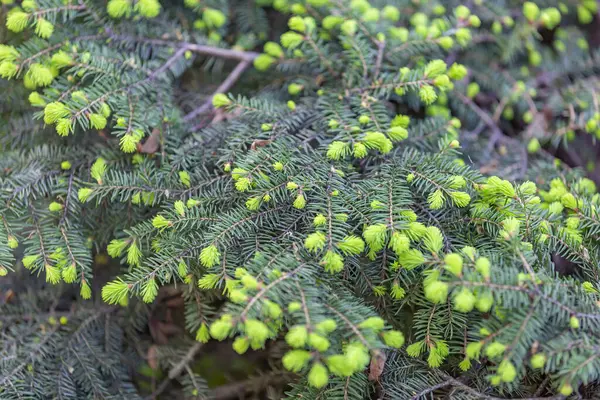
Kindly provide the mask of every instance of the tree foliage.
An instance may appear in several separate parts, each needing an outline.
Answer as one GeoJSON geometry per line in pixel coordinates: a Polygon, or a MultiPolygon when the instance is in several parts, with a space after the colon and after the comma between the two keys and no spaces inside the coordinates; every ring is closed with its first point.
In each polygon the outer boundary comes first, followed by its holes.
{"type": "Polygon", "coordinates": [[[553,157],[578,136],[600,137],[600,113],[597,96],[598,54],[587,44],[585,28],[598,12],[595,0],[517,2],[284,0],[185,0],[183,4],[150,0],[68,1],[45,0],[3,1],[0,58],[3,96],[0,102],[0,273],[2,277],[0,389],[1,398],[135,398],[179,390],[182,397],[214,396],[203,376],[189,366],[204,342],[227,340],[238,354],[264,349],[271,361],[263,376],[289,371],[279,398],[414,399],[447,395],[453,398],[597,397],[600,368],[599,203],[595,183],[553,157]],[[141,339],[157,301],[173,289],[183,300],[185,333],[157,347],[141,339]],[[167,373],[158,389],[137,381],[142,364],[146,375],[167,373]],[[143,364],[141,351],[154,355],[143,364]],[[110,259],[120,267],[111,271],[110,259]]]}

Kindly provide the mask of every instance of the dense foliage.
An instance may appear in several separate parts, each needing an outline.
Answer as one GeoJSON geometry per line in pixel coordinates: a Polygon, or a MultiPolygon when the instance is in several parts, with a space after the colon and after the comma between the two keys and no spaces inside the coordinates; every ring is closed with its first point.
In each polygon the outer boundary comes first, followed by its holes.
{"type": "Polygon", "coordinates": [[[600,397],[600,244],[599,195],[593,181],[553,157],[571,153],[569,142],[600,137],[598,86],[599,58],[587,40],[598,11],[594,0],[537,1],[333,0],[185,0],[184,4],[153,0],[22,0],[2,0],[0,137],[0,399],[112,399],[204,397],[228,398],[243,390],[268,398],[363,399],[600,397]],[[251,361],[241,383],[211,380],[202,359],[220,340],[251,361]]]}

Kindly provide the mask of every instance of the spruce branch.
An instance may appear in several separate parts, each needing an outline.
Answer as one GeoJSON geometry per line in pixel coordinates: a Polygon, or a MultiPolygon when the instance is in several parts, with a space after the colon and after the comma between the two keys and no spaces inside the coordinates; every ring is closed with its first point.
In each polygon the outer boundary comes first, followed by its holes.
{"type": "Polygon", "coordinates": [[[587,153],[561,149],[600,136],[599,58],[586,42],[583,27],[599,11],[593,1],[567,2],[556,7],[542,1],[452,5],[416,2],[407,8],[387,2],[315,0],[282,6],[284,2],[213,1],[210,6],[187,0],[185,16],[171,4],[154,0],[80,0],[70,5],[47,0],[4,5],[3,23],[10,32],[0,44],[1,133],[0,139],[0,307],[0,346],[9,349],[0,370],[3,397],[37,399],[88,397],[124,399],[204,396],[226,398],[260,391],[275,397],[361,400],[374,396],[400,399],[441,397],[534,399],[597,394],[600,377],[599,298],[600,233],[598,184],[554,160],[588,164],[587,153]],[[209,390],[192,366],[210,340],[222,341],[267,370],[251,371],[245,381],[209,390]],[[181,87],[199,84],[192,57],[213,72],[228,64],[222,80],[206,87],[199,103],[188,105],[181,87]],[[136,380],[145,359],[151,369],[167,364],[166,377],[150,389],[136,380]],[[98,300],[120,305],[105,317],[97,317],[98,300]],[[254,83],[242,78],[254,65],[259,72],[254,83]],[[95,296],[92,311],[85,302],[95,296]]]}
{"type": "Polygon", "coordinates": [[[30,352],[29,356],[10,371],[6,371],[0,379],[0,385],[6,384],[11,378],[25,369],[30,362],[34,361],[39,354],[47,343],[51,340],[52,336],[57,332],[61,325],[55,325],[48,331],[34,348],[30,352]]]}
{"type": "MultiPolygon", "coordinates": [[[[505,400],[505,398],[488,395],[480,392],[474,389],[457,379],[449,377],[444,381],[439,383],[425,389],[412,397],[411,400],[417,400],[422,398],[430,393],[448,386],[453,386],[459,388],[459,389],[468,393],[475,399],[490,400],[505,400]]],[[[543,397],[527,397],[513,398],[513,400],[560,400],[566,397],[558,395],[557,396],[543,397]]]]}

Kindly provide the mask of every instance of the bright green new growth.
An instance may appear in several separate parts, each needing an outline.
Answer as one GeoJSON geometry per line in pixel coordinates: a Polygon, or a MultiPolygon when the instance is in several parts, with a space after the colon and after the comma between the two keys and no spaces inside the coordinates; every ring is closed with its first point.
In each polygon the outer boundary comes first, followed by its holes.
{"type": "Polygon", "coordinates": [[[158,398],[212,397],[214,393],[194,363],[203,343],[221,341],[242,357],[266,356],[263,374],[284,377],[286,385],[263,388],[277,398],[368,399],[374,394],[393,399],[426,398],[550,398],[557,395],[597,398],[600,375],[599,196],[595,183],[577,171],[554,165],[558,147],[583,135],[600,139],[598,56],[592,53],[579,24],[594,23],[596,1],[577,1],[548,7],[549,2],[469,2],[333,0],[185,1],[180,5],[152,0],[65,3],[27,0],[18,5],[6,0],[1,10],[6,43],[0,45],[1,106],[0,153],[0,293],[16,292],[0,302],[0,344],[9,349],[0,368],[0,397],[137,399],[152,395],[157,377],[167,377],[158,398]],[[177,322],[157,320],[157,314],[180,300],[177,322]]]}

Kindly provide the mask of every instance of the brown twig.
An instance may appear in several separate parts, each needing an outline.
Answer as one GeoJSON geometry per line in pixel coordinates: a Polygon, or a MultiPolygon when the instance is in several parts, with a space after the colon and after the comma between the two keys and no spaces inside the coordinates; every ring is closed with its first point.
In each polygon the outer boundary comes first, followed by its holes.
{"type": "Polygon", "coordinates": [[[68,189],[66,195],[63,213],[59,222],[59,225],[63,225],[66,219],[69,207],[69,203],[72,191],[72,187],[74,176],[74,170],[72,170],[69,177],[68,185],[68,189]]]}
{"type": "Polygon", "coordinates": [[[235,50],[192,43],[173,40],[153,39],[149,39],[144,37],[140,37],[123,35],[112,35],[107,35],[112,39],[126,41],[134,41],[134,42],[151,44],[161,46],[166,46],[181,49],[185,51],[188,50],[195,53],[227,59],[252,62],[259,54],[255,52],[235,50]]]}
{"type": "Polygon", "coordinates": [[[212,105],[212,99],[216,94],[223,93],[229,91],[236,82],[240,77],[243,72],[247,69],[251,62],[250,60],[241,60],[234,69],[222,83],[218,87],[214,93],[200,106],[184,116],[183,121],[188,122],[193,119],[197,116],[211,109],[212,105]]]}
{"type": "Polygon", "coordinates": [[[484,154],[485,159],[489,158],[493,150],[496,143],[501,142],[513,142],[519,149],[520,147],[523,155],[523,159],[521,165],[521,176],[525,175],[527,170],[528,158],[527,152],[524,146],[515,139],[505,135],[503,131],[498,126],[494,119],[483,110],[471,99],[462,94],[457,92],[458,97],[463,103],[471,108],[479,117],[484,124],[488,126],[492,132],[492,134],[490,138],[484,154]]]}
{"type": "Polygon", "coordinates": [[[380,72],[383,58],[384,50],[385,50],[386,42],[384,41],[379,41],[377,45],[378,49],[376,61],[375,70],[373,80],[376,80],[380,72]]]}
{"type": "Polygon", "coordinates": [[[148,400],[155,399],[167,388],[171,381],[181,374],[181,373],[185,368],[193,359],[198,352],[199,352],[203,345],[204,344],[200,342],[196,342],[188,351],[184,357],[175,365],[169,370],[167,378],[164,379],[155,391],[146,398],[148,400]]]}
{"type": "Polygon", "coordinates": [[[285,372],[277,372],[267,375],[263,375],[251,378],[246,380],[223,385],[217,387],[211,391],[208,398],[215,400],[237,399],[242,398],[244,394],[251,393],[257,393],[266,388],[287,383],[295,377],[297,376],[292,373],[283,371],[285,372]]]}
{"type": "MultiPolygon", "coordinates": [[[[497,400],[502,400],[503,398],[487,395],[472,388],[465,384],[459,380],[451,377],[449,377],[446,380],[425,389],[412,397],[411,400],[415,400],[420,399],[432,392],[439,389],[443,388],[447,386],[453,386],[471,395],[474,399],[497,400]]],[[[552,396],[550,397],[538,397],[520,398],[517,400],[554,400],[563,399],[563,396],[552,396]]]]}

